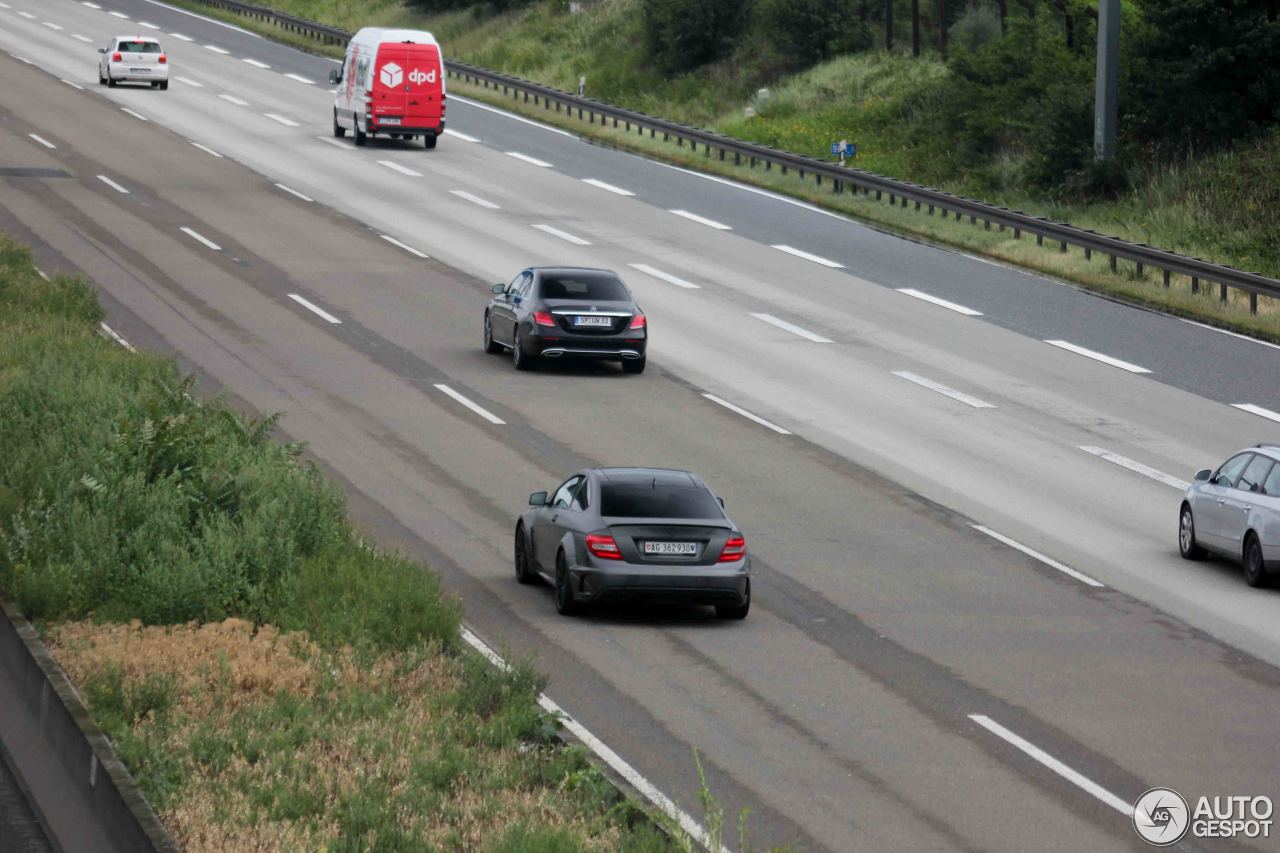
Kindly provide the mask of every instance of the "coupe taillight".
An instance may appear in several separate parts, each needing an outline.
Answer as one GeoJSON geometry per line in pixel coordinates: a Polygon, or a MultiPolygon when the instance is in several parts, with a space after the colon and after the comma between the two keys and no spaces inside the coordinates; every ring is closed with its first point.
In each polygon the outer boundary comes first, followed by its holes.
{"type": "Polygon", "coordinates": [[[158,56],[157,60],[158,64],[167,64],[167,56],[163,53],[158,56]]]}
{"type": "Polygon", "coordinates": [[[640,329],[645,329],[647,326],[646,316],[642,314],[637,314],[632,319],[628,328],[633,330],[640,329]]]}
{"type": "Polygon", "coordinates": [[[745,538],[739,535],[729,537],[725,544],[719,557],[717,562],[734,562],[742,559],[745,555],[745,538]]]}
{"type": "Polygon", "coordinates": [[[113,52],[111,59],[112,62],[122,62],[122,56],[120,52],[113,52]]]}
{"type": "Polygon", "coordinates": [[[555,321],[550,312],[546,311],[534,311],[534,320],[538,326],[555,327],[556,325],[555,321]]]}
{"type": "Polygon", "coordinates": [[[604,559],[622,560],[622,556],[615,540],[610,535],[588,534],[586,538],[586,547],[592,555],[604,559]]]}

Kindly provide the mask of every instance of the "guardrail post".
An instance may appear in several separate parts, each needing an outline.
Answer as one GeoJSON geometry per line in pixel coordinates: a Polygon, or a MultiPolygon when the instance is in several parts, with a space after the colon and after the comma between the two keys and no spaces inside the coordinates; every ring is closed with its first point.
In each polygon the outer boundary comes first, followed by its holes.
{"type": "Polygon", "coordinates": [[[1220,302],[1224,304],[1228,302],[1228,286],[1225,284],[1220,284],[1220,302]]]}
{"type": "Polygon", "coordinates": [[[1250,314],[1257,315],[1258,294],[1254,292],[1250,292],[1250,314]]]}
{"type": "Polygon", "coordinates": [[[932,216],[934,213],[934,205],[929,203],[928,208],[928,214],[932,216]]]}
{"type": "Polygon", "coordinates": [[[880,201],[882,197],[882,191],[878,189],[874,192],[876,192],[876,201],[880,201]]]}
{"type": "Polygon", "coordinates": [[[1066,241],[1061,241],[1060,252],[1064,253],[1067,251],[1068,245],[1066,241]]]}
{"type": "Polygon", "coordinates": [[[1113,273],[1117,271],[1117,257],[1114,255],[1110,255],[1110,268],[1113,273]]]}
{"type": "Polygon", "coordinates": [[[914,204],[914,208],[917,212],[921,209],[921,202],[917,199],[914,204]]]}
{"type": "Polygon", "coordinates": [[[719,159],[722,161],[726,160],[725,159],[725,149],[721,148],[719,150],[719,159]]]}
{"type": "Polygon", "coordinates": [[[1086,261],[1091,260],[1092,255],[1092,251],[1090,247],[1085,247],[1084,252],[1086,261]]]}
{"type": "Polygon", "coordinates": [[[1143,262],[1139,261],[1136,264],[1136,275],[1140,278],[1142,278],[1144,274],[1144,266],[1143,262]]]}
{"type": "Polygon", "coordinates": [[[990,231],[990,221],[988,220],[984,220],[984,230],[986,231],[990,231]]]}
{"type": "Polygon", "coordinates": [[[741,165],[741,158],[739,152],[734,151],[734,159],[735,165],[741,165]]]}
{"type": "Polygon", "coordinates": [[[1198,277],[1191,277],[1191,292],[1195,294],[1199,293],[1199,281],[1198,277]]]}
{"type": "Polygon", "coordinates": [[[1020,239],[1021,233],[1021,229],[1016,226],[1013,230],[1013,235],[1015,239],[1020,239]]]}
{"type": "Polygon", "coordinates": [[[1036,236],[1037,246],[1043,246],[1043,234],[1037,234],[1036,236]]]}
{"type": "Polygon", "coordinates": [[[1170,271],[1166,269],[1162,271],[1163,287],[1167,289],[1170,287],[1170,281],[1171,275],[1170,271]]]}

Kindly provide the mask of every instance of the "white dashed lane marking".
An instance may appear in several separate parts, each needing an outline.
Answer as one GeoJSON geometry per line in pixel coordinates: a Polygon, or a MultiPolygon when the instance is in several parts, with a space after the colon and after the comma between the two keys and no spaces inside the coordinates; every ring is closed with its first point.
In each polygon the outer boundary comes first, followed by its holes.
{"type": "Polygon", "coordinates": [[[1046,340],[1045,343],[1114,367],[1136,374],[1148,374],[1152,371],[1142,367],[1080,346],[1063,340],[1046,340]]]}
{"type": "Polygon", "coordinates": [[[832,340],[795,325],[767,313],[752,313],[751,316],[788,332],[816,343],[831,344],[832,340]]]}
{"type": "Polygon", "coordinates": [[[288,297],[331,324],[341,324],[341,320],[331,314],[298,294],[290,293],[288,297]]]}
{"type": "Polygon", "coordinates": [[[1129,470],[1176,489],[1184,491],[1191,486],[1189,482],[1165,473],[1152,467],[1096,446],[1080,446],[1079,449],[1125,469],[1129,470]]]}

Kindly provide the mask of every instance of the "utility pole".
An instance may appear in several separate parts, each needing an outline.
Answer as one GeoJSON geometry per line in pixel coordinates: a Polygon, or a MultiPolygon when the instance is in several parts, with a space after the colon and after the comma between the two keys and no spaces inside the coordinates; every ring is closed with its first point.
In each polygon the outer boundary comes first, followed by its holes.
{"type": "Polygon", "coordinates": [[[911,0],[912,20],[912,49],[914,57],[920,57],[921,48],[920,15],[919,0],[911,0]]]}
{"type": "Polygon", "coordinates": [[[1097,25],[1098,33],[1095,102],[1095,119],[1094,140],[1095,158],[1100,161],[1111,159],[1115,154],[1118,111],[1118,77],[1119,55],[1120,0],[1099,0],[1097,25]]]}
{"type": "Polygon", "coordinates": [[[894,0],[886,0],[885,5],[885,43],[887,51],[891,51],[893,46],[893,14],[894,0]]]}

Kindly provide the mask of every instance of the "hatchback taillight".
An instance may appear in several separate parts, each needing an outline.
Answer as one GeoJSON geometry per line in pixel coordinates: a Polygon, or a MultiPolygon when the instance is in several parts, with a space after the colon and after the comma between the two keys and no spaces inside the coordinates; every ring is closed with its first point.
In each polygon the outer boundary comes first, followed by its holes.
{"type": "Polygon", "coordinates": [[[550,312],[546,311],[534,311],[534,320],[538,326],[555,327],[556,325],[555,321],[550,312]]]}
{"type": "Polygon", "coordinates": [[[167,64],[167,56],[164,54],[160,54],[157,59],[158,64],[167,64]]]}
{"type": "Polygon", "coordinates": [[[739,535],[735,535],[728,538],[720,555],[717,562],[734,562],[742,559],[745,555],[745,538],[739,535]]]}
{"type": "Polygon", "coordinates": [[[638,314],[633,317],[629,325],[629,329],[645,329],[647,326],[647,321],[645,315],[641,314],[638,314]]]}
{"type": "Polygon", "coordinates": [[[590,534],[586,535],[586,547],[591,554],[599,558],[621,560],[622,556],[616,542],[611,535],[590,534]]]}
{"type": "Polygon", "coordinates": [[[122,62],[122,56],[120,52],[114,52],[111,57],[111,61],[116,62],[122,62]]]}

